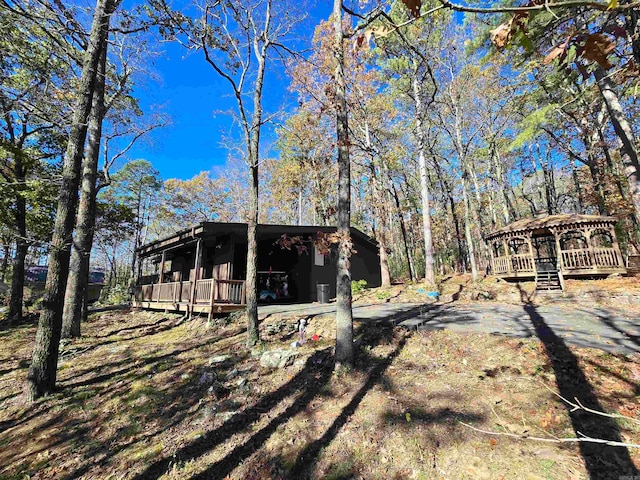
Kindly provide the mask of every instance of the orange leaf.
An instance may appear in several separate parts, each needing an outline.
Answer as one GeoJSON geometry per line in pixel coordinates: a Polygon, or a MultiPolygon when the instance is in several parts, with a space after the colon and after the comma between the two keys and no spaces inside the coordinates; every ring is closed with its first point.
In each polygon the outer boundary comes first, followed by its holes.
{"type": "Polygon", "coordinates": [[[553,61],[556,58],[564,53],[566,49],[566,43],[559,46],[554,47],[548,55],[544,58],[543,62],[546,66],[547,65],[553,61]]]}
{"type": "Polygon", "coordinates": [[[603,69],[610,69],[613,65],[606,56],[613,51],[615,47],[615,42],[611,41],[608,37],[599,33],[597,34],[589,34],[586,38],[582,55],[584,59],[597,62],[603,69]]]}
{"type": "Polygon", "coordinates": [[[492,437],[492,438],[489,439],[489,442],[492,449],[496,446],[498,442],[497,439],[496,439],[492,437]]]}
{"type": "Polygon", "coordinates": [[[509,23],[505,23],[500,25],[494,29],[490,31],[490,41],[494,44],[496,48],[500,50],[506,47],[510,40],[512,35],[511,24],[509,23]]]}

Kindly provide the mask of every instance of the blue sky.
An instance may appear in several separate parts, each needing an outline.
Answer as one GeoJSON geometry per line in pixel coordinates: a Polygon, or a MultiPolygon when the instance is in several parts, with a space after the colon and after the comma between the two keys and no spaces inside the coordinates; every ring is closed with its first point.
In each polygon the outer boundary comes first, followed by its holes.
{"type": "MultiPolygon", "coordinates": [[[[188,179],[202,171],[208,171],[224,165],[228,156],[228,149],[220,143],[222,138],[239,134],[238,126],[233,124],[233,117],[219,111],[236,110],[236,101],[231,96],[231,89],[227,82],[219,77],[205,59],[201,52],[189,52],[181,45],[166,43],[162,54],[152,60],[152,75],[159,78],[146,80],[136,87],[135,94],[146,112],[157,105],[169,117],[170,125],[152,132],[145,141],[136,145],[128,153],[128,159],[143,158],[151,162],[164,179],[171,178],[188,179]]],[[[273,68],[265,79],[265,92],[263,105],[267,113],[289,108],[295,103],[295,95],[287,92],[288,80],[282,68],[273,68]]],[[[314,26],[319,21],[328,17],[332,4],[330,0],[318,0],[304,28],[302,42],[310,46],[314,26]]],[[[263,148],[273,144],[274,135],[266,128],[261,140],[263,148]]]]}

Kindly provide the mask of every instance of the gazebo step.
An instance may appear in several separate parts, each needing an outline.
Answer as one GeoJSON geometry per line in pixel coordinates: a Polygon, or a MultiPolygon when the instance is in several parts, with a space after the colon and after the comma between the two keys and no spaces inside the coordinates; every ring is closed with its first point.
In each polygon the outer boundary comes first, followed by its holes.
{"type": "Polygon", "coordinates": [[[543,271],[538,273],[536,281],[536,291],[561,291],[563,290],[558,271],[551,271],[543,271]]]}

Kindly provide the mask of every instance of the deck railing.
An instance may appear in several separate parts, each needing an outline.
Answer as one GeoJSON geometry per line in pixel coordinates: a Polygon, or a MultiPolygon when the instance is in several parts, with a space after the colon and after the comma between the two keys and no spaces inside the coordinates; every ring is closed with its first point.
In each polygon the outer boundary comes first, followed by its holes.
{"type": "Polygon", "coordinates": [[[196,290],[195,303],[208,303],[212,304],[219,303],[245,304],[245,280],[227,280],[205,279],[196,282],[196,290]]]}
{"type": "MultiPolygon", "coordinates": [[[[219,303],[244,305],[246,303],[245,280],[226,280],[204,279],[196,281],[194,303],[197,304],[209,304],[211,305],[219,303]]],[[[141,301],[152,302],[189,303],[191,299],[191,293],[194,282],[186,281],[181,282],[172,282],[157,284],[140,285],[137,296],[141,301]]]]}

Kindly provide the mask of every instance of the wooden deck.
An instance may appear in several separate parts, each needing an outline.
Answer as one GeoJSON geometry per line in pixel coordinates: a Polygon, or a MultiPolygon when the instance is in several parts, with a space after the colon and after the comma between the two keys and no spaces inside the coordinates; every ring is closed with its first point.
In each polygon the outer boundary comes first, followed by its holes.
{"type": "Polygon", "coordinates": [[[148,284],[139,286],[136,292],[133,305],[139,308],[168,310],[189,313],[206,313],[210,315],[216,313],[225,313],[242,309],[246,306],[245,280],[202,279],[195,282],[189,281],[148,284]]]}

